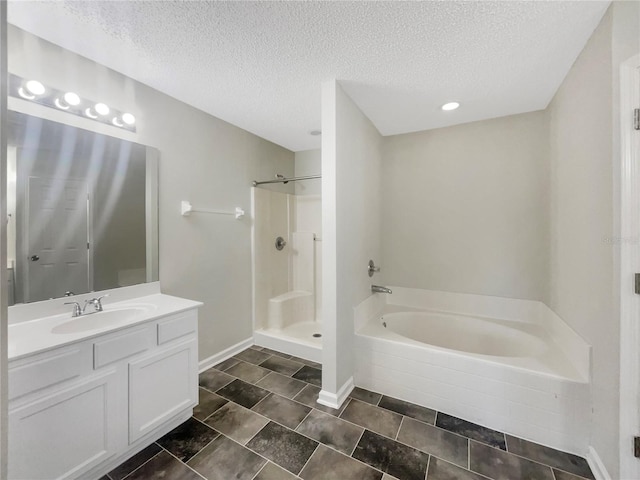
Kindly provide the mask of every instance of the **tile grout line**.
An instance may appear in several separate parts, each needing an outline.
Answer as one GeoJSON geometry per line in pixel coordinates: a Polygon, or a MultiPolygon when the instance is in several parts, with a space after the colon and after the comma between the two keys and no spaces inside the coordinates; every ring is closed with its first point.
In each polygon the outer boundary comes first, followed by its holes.
{"type": "MultiPolygon", "coordinates": [[[[136,471],[149,462],[165,450],[163,447],[158,444],[158,445],[161,449],[161,450],[130,472],[121,479],[124,480],[129,477],[136,471]]],[[[156,442],[152,442],[156,444],[158,443],[156,442]]],[[[111,478],[110,475],[106,474],[111,478]]],[[[144,447],[147,448],[149,447],[144,447]]]]}
{"type": "Polygon", "coordinates": [[[394,439],[396,441],[398,441],[399,434],[403,424],[405,417],[406,416],[402,415],[400,424],[399,425],[399,426],[394,439]]]}
{"type": "Polygon", "coordinates": [[[356,450],[358,445],[362,439],[366,430],[366,429],[363,428],[363,430],[355,444],[350,454],[349,453],[349,457],[353,458],[353,454],[355,453],[355,449],[356,450]]]}
{"type": "MultiPolygon", "coordinates": [[[[322,445],[338,453],[346,456],[362,464],[374,469],[374,470],[382,472],[383,474],[386,473],[378,469],[349,455],[347,455],[343,452],[342,452],[331,446],[317,440],[302,433],[288,427],[280,423],[265,416],[258,412],[252,412],[264,418],[269,422],[266,423],[272,422],[285,428],[291,430],[296,433],[307,439],[311,440],[319,445],[322,445]]],[[[263,427],[247,441],[245,445],[243,445],[246,448],[250,451],[266,459],[260,454],[249,447],[247,447],[247,444],[261,432],[267,425],[263,427]]],[[[363,427],[344,420],[346,422],[363,430],[359,440],[356,443],[352,452],[352,455],[357,445],[364,434],[366,428],[363,427]]],[[[222,436],[228,438],[241,445],[240,443],[234,440],[221,432],[214,429],[217,432],[222,436]]],[[[408,445],[404,445],[410,448],[415,448],[408,445]]],[[[240,406],[242,405],[236,404],[243,408],[247,408],[240,406]]],[[[313,410],[317,410],[310,407],[313,410]]],[[[310,410],[309,414],[312,412],[310,410]]],[[[337,416],[333,418],[338,418],[337,416]]],[[[236,403],[231,401],[229,402],[236,403]]],[[[325,413],[320,411],[318,412],[325,413]]],[[[267,459],[267,460],[272,461],[268,459],[267,459]]],[[[389,437],[384,437],[387,438],[389,437]]],[[[276,462],[271,462],[274,463],[276,462]]],[[[285,467],[280,467],[283,468],[285,467]]]]}
{"type": "MultiPolygon", "coordinates": [[[[266,466],[266,464],[270,462],[275,464],[276,465],[289,473],[291,473],[295,476],[297,477],[298,476],[294,474],[285,468],[276,463],[277,462],[272,461],[266,457],[259,453],[242,444],[227,436],[221,433],[220,435],[229,440],[235,443],[241,447],[247,449],[248,451],[265,460],[265,465],[262,466],[260,470],[266,466]]],[[[266,427],[266,424],[265,427],[261,428],[260,431],[266,427]]]]}
{"type": "Polygon", "coordinates": [[[311,414],[312,413],[314,409],[310,407],[310,409],[308,413],[305,416],[297,425],[294,429],[292,429],[294,432],[299,433],[297,430],[311,414]]]}
{"type": "MultiPolygon", "coordinates": [[[[186,465],[188,461],[192,459],[206,448],[216,440],[223,434],[212,427],[201,421],[197,419],[194,418],[196,417],[190,417],[193,418],[207,427],[217,434],[216,436],[200,449],[185,462],[179,459],[177,460],[179,460],[186,465]]],[[[158,444],[162,448],[172,455],[177,458],[177,456],[173,455],[170,451],[162,446],[163,445],[158,444]]]]}
{"type": "Polygon", "coordinates": [[[298,473],[295,475],[299,477],[302,472],[307,465],[310,461],[313,456],[318,450],[321,444],[320,442],[317,442],[317,444],[315,448],[311,454],[307,459],[302,467],[298,472],[298,473]]]}
{"type": "MultiPolygon", "coordinates": [[[[468,439],[482,445],[502,452],[506,454],[511,455],[520,459],[528,461],[544,467],[548,467],[553,470],[555,468],[571,475],[579,477],[580,479],[584,478],[586,480],[590,480],[575,473],[565,471],[563,469],[546,464],[528,457],[523,456],[512,452],[508,452],[499,448],[492,446],[474,439],[468,439]]],[[[476,473],[478,473],[473,470],[470,470],[476,473]]],[[[563,453],[568,453],[566,452],[560,452],[563,453]]]]}
{"type": "Polygon", "coordinates": [[[259,474],[263,471],[266,466],[267,464],[268,466],[268,462],[266,462],[258,471],[255,475],[251,477],[251,480],[255,480],[259,474]]]}
{"type": "MultiPolygon", "coordinates": [[[[181,460],[171,452],[166,449],[160,445],[158,444],[162,449],[179,462],[201,477],[205,480],[207,480],[205,477],[198,472],[192,468],[185,462],[181,460]]],[[[189,460],[190,460],[196,456],[197,454],[192,456],[189,460]]],[[[208,446],[213,440],[207,444],[208,446]]],[[[200,453],[201,449],[198,453],[200,453]]]]}
{"type": "Polygon", "coordinates": [[[425,480],[429,479],[428,478],[429,467],[431,460],[432,455],[429,455],[425,472],[425,480]]]}
{"type": "Polygon", "coordinates": [[[437,458],[437,459],[453,466],[469,472],[488,480],[496,480],[494,479],[483,474],[482,474],[470,469],[466,469],[450,461],[437,456],[431,453],[430,457],[437,458]]]}

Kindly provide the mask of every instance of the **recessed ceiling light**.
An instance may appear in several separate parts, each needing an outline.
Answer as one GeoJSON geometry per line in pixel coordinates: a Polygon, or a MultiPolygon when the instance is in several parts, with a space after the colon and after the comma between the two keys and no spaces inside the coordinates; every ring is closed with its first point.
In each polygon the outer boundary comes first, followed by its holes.
{"type": "Polygon", "coordinates": [[[321,135],[321,131],[319,130],[313,130],[308,133],[313,136],[317,136],[321,135]]]}
{"type": "Polygon", "coordinates": [[[450,102],[441,106],[441,109],[444,111],[449,111],[457,109],[460,105],[458,102],[450,102]]]}

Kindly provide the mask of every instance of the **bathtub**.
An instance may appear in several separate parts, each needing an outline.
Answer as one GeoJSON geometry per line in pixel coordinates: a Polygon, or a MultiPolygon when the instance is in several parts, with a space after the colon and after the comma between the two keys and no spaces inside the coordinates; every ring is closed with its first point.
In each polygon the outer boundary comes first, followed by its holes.
{"type": "Polygon", "coordinates": [[[393,295],[374,294],[355,309],[355,383],[365,388],[451,414],[482,425],[562,450],[584,455],[588,448],[588,424],[590,417],[590,387],[589,383],[590,347],[558,317],[542,303],[528,301],[412,289],[392,286],[393,295]]]}

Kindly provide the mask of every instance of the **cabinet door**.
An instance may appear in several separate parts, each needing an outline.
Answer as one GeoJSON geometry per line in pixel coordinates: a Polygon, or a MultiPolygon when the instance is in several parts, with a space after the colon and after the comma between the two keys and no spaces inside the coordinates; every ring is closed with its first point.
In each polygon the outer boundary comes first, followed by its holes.
{"type": "Polygon", "coordinates": [[[129,363],[129,443],[132,443],[181,412],[196,405],[198,397],[198,385],[197,340],[194,338],[170,348],[166,348],[154,354],[129,363]]]}
{"type": "Polygon", "coordinates": [[[38,400],[15,409],[9,412],[9,479],[45,480],[78,478],[85,472],[114,454],[116,450],[117,407],[116,400],[116,374],[113,370],[100,375],[90,377],[83,382],[43,397],[38,400]]]}

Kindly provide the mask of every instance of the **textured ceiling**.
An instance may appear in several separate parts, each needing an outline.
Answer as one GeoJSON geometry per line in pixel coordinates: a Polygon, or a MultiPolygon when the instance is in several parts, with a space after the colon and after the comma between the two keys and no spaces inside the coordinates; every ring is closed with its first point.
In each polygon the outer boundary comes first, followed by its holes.
{"type": "Polygon", "coordinates": [[[96,61],[229,122],[294,151],[320,147],[320,139],[307,133],[320,127],[320,82],[335,77],[383,135],[411,132],[545,108],[601,18],[610,2],[542,2],[538,1],[460,2],[274,2],[92,1],[65,1],[48,2],[15,1],[9,2],[9,21],[21,28],[96,61]],[[463,104],[456,112],[441,112],[438,106],[453,99],[463,104]]]}

